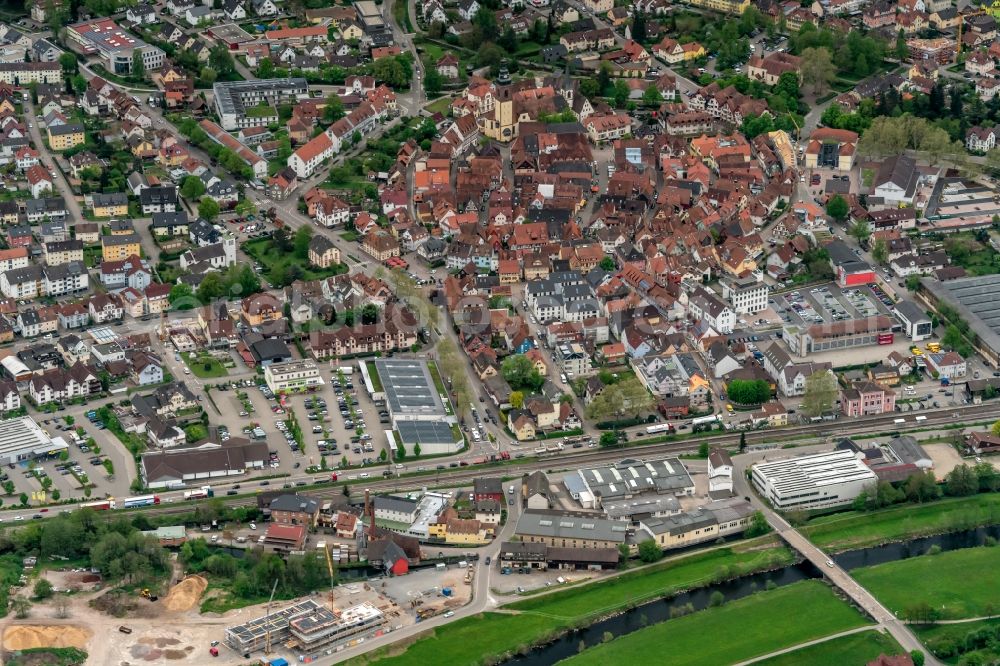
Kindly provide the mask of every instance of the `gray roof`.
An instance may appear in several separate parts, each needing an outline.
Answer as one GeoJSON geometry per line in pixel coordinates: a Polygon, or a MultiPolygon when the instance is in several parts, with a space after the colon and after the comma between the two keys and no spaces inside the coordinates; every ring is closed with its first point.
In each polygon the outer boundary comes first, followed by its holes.
{"type": "Polygon", "coordinates": [[[283,494],[273,499],[270,504],[271,511],[302,512],[312,514],[318,513],[319,507],[319,503],[315,499],[295,494],[283,494]]]}
{"type": "Polygon", "coordinates": [[[918,443],[916,439],[910,436],[902,436],[891,439],[886,446],[897,456],[902,463],[907,464],[915,464],[920,461],[929,461],[930,459],[927,453],[918,443]]]}
{"type": "Polygon", "coordinates": [[[894,309],[898,314],[912,324],[921,321],[930,321],[924,310],[911,301],[907,300],[902,300],[895,304],[894,309]]]}
{"type": "Polygon", "coordinates": [[[527,510],[519,517],[515,531],[517,535],[559,539],[584,539],[624,543],[626,536],[626,525],[619,521],[615,521],[590,515],[583,516],[559,511],[527,510]]]}
{"type": "Polygon", "coordinates": [[[446,414],[443,404],[432,379],[426,362],[418,359],[378,359],[375,363],[379,378],[383,386],[389,408],[393,415],[405,414],[416,415],[439,415],[443,418],[446,414]]]}
{"type": "Polygon", "coordinates": [[[389,496],[376,496],[373,500],[373,506],[376,511],[380,509],[390,511],[408,513],[414,513],[419,503],[415,500],[389,496]]]}
{"type": "Polygon", "coordinates": [[[695,486],[689,473],[678,458],[668,458],[663,460],[649,461],[627,459],[611,466],[582,469],[577,472],[592,494],[603,499],[616,499],[630,497],[644,492],[669,493],[683,493],[695,486]]]}

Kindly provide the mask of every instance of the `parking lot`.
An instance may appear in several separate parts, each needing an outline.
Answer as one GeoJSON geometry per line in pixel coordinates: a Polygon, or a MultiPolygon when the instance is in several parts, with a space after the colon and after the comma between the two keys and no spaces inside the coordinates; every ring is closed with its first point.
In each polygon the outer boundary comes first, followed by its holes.
{"type": "Polygon", "coordinates": [[[312,466],[320,466],[322,457],[326,456],[326,467],[331,470],[342,467],[345,459],[348,466],[377,465],[385,444],[379,410],[351,380],[351,376],[322,371],[324,386],[313,393],[285,396],[283,402],[264,386],[251,385],[212,393],[229,431],[235,436],[258,437],[262,433],[273,455],[269,472],[274,474],[303,472],[312,466]],[[301,431],[301,448],[284,423],[293,412],[301,431]]]}
{"type": "Polygon", "coordinates": [[[785,294],[775,294],[770,299],[770,303],[784,322],[800,326],[805,326],[866,318],[880,315],[891,316],[891,301],[879,287],[871,286],[842,289],[833,282],[822,286],[792,291],[785,294]]]}

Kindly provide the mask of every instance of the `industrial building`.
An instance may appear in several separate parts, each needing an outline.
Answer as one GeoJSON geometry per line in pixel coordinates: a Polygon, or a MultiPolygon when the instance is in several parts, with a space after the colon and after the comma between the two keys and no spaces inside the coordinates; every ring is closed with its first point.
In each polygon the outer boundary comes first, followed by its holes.
{"type": "Polygon", "coordinates": [[[641,520],[639,524],[639,531],[655,541],[664,550],[683,547],[716,539],[730,535],[743,533],[750,524],[753,510],[749,503],[740,498],[715,503],[689,511],[661,518],[652,518],[641,520]]]}
{"type": "Polygon", "coordinates": [[[0,421],[0,463],[9,464],[15,464],[21,461],[54,454],[64,450],[68,450],[68,445],[62,437],[51,438],[29,415],[0,421]]]}
{"type": "Polygon", "coordinates": [[[226,628],[225,643],[246,658],[251,653],[278,645],[285,645],[307,652],[341,644],[383,626],[387,621],[384,614],[371,603],[366,602],[341,610],[332,610],[311,599],[306,599],[281,610],[254,619],[244,624],[226,628]]]}
{"type": "Polygon", "coordinates": [[[754,486],[776,509],[785,510],[815,509],[831,507],[851,503],[866,487],[878,481],[876,474],[849,450],[837,450],[831,452],[802,456],[785,460],[755,464],[752,468],[752,481],[754,486]]]}
{"type": "Polygon", "coordinates": [[[582,469],[564,476],[563,482],[572,497],[584,508],[602,508],[607,502],[635,499],[645,494],[677,496],[694,496],[695,484],[689,473],[678,458],[668,458],[663,460],[649,461],[626,459],[609,466],[582,469]]]}
{"type": "Polygon", "coordinates": [[[148,44],[138,37],[122,29],[111,18],[100,18],[95,20],[78,23],[67,27],[67,38],[72,46],[85,55],[98,55],[103,59],[105,67],[112,73],[126,75],[131,73],[135,54],[140,52],[145,72],[160,70],[165,61],[165,53],[162,49],[148,44]]]}
{"type": "Polygon", "coordinates": [[[386,431],[391,451],[395,452],[401,443],[409,452],[419,443],[421,455],[453,453],[461,449],[462,441],[450,404],[446,404],[447,395],[439,392],[435,385],[427,362],[419,359],[379,359],[374,362],[375,376],[371,376],[371,365],[363,362],[360,367],[366,386],[374,399],[384,399],[390,415],[392,430],[386,431]]]}
{"type": "Polygon", "coordinates": [[[143,454],[141,462],[141,474],[146,486],[151,489],[179,487],[189,483],[245,474],[248,470],[263,469],[269,458],[267,442],[251,442],[245,439],[234,437],[222,443],[206,443],[198,447],[179,448],[143,454]]]}
{"type": "Polygon", "coordinates": [[[627,526],[622,522],[585,514],[577,514],[559,511],[537,510],[527,510],[519,517],[514,533],[522,541],[528,543],[541,543],[552,547],[573,548],[616,548],[625,542],[627,526]]]}
{"type": "Polygon", "coordinates": [[[949,305],[967,323],[972,334],[975,347],[993,367],[1000,367],[1000,310],[996,306],[996,296],[1000,289],[1000,275],[987,275],[983,276],[961,278],[945,281],[929,278],[921,278],[918,298],[935,309],[941,304],[949,305]]]}

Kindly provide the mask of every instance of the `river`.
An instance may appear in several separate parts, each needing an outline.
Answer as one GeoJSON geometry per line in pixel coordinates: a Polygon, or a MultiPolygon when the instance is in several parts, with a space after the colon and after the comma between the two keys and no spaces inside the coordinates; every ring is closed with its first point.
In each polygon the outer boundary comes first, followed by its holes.
{"type": "MultiPolygon", "coordinates": [[[[550,643],[535,647],[526,655],[511,658],[502,663],[523,666],[549,666],[577,654],[580,640],[591,646],[601,643],[605,631],[616,637],[628,634],[649,625],[656,624],[670,619],[671,608],[680,607],[690,603],[696,611],[708,608],[713,592],[722,592],[727,602],[744,597],[764,589],[770,582],[779,587],[804,580],[823,576],[810,562],[801,562],[775,571],[754,574],[646,603],[603,620],[598,621],[579,631],[572,631],[550,643]]],[[[994,526],[919,538],[841,553],[833,557],[841,567],[847,570],[901,560],[925,554],[931,547],[936,546],[945,551],[981,546],[988,536],[1000,540],[1000,526],[994,526]]]]}

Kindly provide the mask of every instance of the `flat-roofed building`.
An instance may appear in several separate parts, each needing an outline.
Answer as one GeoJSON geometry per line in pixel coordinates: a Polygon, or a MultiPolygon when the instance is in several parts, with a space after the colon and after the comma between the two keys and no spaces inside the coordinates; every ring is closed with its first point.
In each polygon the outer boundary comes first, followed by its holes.
{"type": "Polygon", "coordinates": [[[285,608],[256,618],[244,624],[226,628],[225,643],[241,655],[265,649],[268,644],[276,645],[292,640],[304,651],[310,652],[329,646],[339,645],[379,629],[388,621],[385,615],[369,601],[345,608],[332,610],[311,599],[305,599],[285,608]]]}
{"type": "Polygon", "coordinates": [[[51,438],[29,415],[16,418],[0,421],[0,463],[12,464],[44,456],[56,454],[64,450],[68,450],[68,445],[62,437],[51,438]]]}
{"type": "Polygon", "coordinates": [[[752,467],[752,481],[756,489],[777,509],[811,509],[831,507],[851,503],[867,486],[877,482],[877,475],[850,451],[839,450],[830,452],[804,456],[778,461],[759,463],[752,467]]]}
{"type": "Polygon", "coordinates": [[[295,360],[277,363],[271,363],[264,368],[265,381],[272,392],[279,393],[304,390],[322,386],[324,382],[320,375],[318,365],[311,359],[295,360]]]}
{"type": "Polygon", "coordinates": [[[144,454],[141,463],[141,473],[147,487],[154,489],[180,486],[187,483],[246,474],[248,470],[263,469],[269,458],[267,442],[251,442],[245,439],[235,437],[221,443],[206,443],[198,447],[178,448],[144,454]]]}

